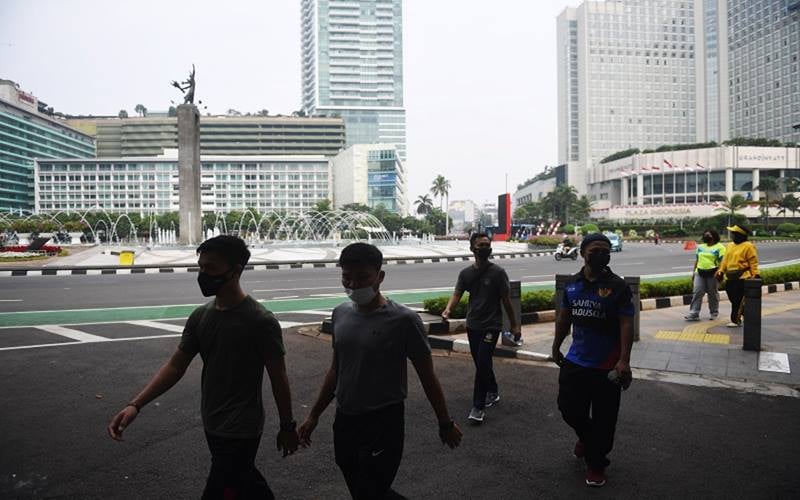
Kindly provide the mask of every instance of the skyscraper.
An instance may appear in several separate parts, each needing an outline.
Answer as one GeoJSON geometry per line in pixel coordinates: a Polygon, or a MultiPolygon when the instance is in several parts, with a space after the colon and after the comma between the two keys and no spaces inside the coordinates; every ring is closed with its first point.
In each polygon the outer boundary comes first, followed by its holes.
{"type": "Polygon", "coordinates": [[[402,0],[302,0],[302,108],[309,116],[339,116],[345,121],[346,145],[379,143],[394,144],[401,161],[406,159],[405,112],[403,100],[402,13],[402,0]]]}

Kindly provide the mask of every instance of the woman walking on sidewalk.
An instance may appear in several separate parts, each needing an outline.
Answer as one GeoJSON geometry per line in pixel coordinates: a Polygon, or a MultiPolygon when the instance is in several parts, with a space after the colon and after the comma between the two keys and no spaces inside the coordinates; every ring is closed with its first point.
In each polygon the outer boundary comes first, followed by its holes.
{"type": "Polygon", "coordinates": [[[726,281],[725,289],[731,304],[730,322],[725,326],[732,327],[742,326],[742,306],[744,295],[744,280],[759,277],[758,266],[758,257],[756,249],[752,242],[747,241],[750,231],[745,226],[735,225],[726,228],[730,233],[732,241],[726,248],[724,257],[717,272],[717,279],[726,281]]]}
{"type": "Polygon", "coordinates": [[[719,309],[719,300],[718,283],[715,276],[725,254],[725,248],[720,242],[720,235],[713,229],[705,229],[702,237],[703,243],[697,247],[693,276],[693,296],[689,313],[684,317],[688,321],[698,321],[704,297],[707,293],[710,315],[710,319],[714,320],[718,317],[719,309]]]}

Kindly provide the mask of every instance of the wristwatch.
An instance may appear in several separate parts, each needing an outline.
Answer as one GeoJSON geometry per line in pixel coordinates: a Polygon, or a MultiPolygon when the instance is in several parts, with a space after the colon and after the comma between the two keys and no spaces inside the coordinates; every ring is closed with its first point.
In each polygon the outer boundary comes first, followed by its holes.
{"type": "Polygon", "coordinates": [[[294,420],[287,422],[281,422],[280,425],[280,431],[287,432],[294,432],[296,429],[296,422],[297,421],[294,420]]]}

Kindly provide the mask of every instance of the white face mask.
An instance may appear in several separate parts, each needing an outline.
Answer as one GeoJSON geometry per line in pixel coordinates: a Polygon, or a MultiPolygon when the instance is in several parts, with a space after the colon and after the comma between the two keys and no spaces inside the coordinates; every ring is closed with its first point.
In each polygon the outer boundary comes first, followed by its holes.
{"type": "Polygon", "coordinates": [[[370,303],[375,297],[377,292],[370,286],[366,287],[356,289],[346,288],[345,287],[345,291],[348,297],[355,303],[359,305],[365,305],[370,303]]]}

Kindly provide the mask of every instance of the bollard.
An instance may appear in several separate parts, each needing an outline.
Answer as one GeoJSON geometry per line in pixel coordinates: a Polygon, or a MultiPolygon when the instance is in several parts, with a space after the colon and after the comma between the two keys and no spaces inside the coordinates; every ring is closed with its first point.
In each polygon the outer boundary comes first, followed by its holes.
{"type": "Polygon", "coordinates": [[[762,279],[748,279],[744,281],[743,320],[743,349],[750,351],[761,351],[761,309],[762,279]]]}
{"type": "MultiPolygon", "coordinates": [[[[510,287],[509,294],[517,324],[521,326],[521,281],[510,281],[510,287]]],[[[501,307],[503,314],[503,331],[510,331],[510,324],[504,307],[501,307]]]]}
{"type": "Polygon", "coordinates": [[[641,307],[640,294],[640,277],[635,276],[624,277],[625,282],[630,288],[632,295],[632,303],[634,307],[633,328],[633,341],[640,341],[640,311],[641,307]]]}

